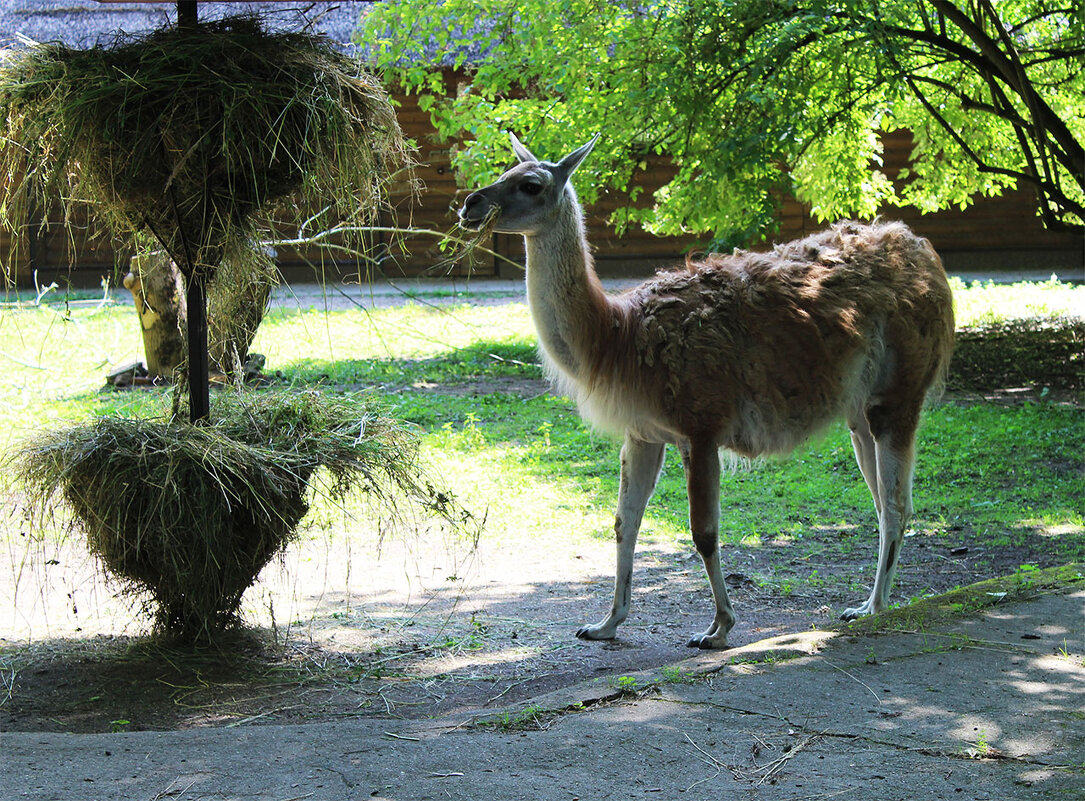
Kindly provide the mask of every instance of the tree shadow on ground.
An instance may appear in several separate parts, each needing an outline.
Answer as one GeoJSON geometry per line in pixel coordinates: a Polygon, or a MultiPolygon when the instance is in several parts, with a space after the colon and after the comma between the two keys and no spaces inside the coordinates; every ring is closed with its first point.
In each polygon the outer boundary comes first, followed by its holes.
{"type": "MultiPolygon", "coordinates": [[[[516,574],[494,575],[474,584],[433,589],[409,603],[393,596],[366,598],[325,587],[309,589],[312,614],[308,625],[253,630],[213,652],[192,652],[139,636],[43,641],[31,646],[1,644],[0,730],[106,731],[309,721],[347,716],[423,717],[501,707],[592,678],[621,685],[622,675],[690,658],[685,641],[709,622],[710,596],[699,561],[688,545],[647,539],[638,553],[632,613],[616,641],[588,644],[572,637],[577,627],[600,618],[609,607],[613,567],[605,564],[585,575],[567,554],[569,579],[534,577],[532,553],[522,554],[516,574]]],[[[845,444],[822,442],[790,462],[725,477],[724,500],[737,520],[755,516],[767,534],[753,539],[725,530],[723,560],[739,621],[731,637],[733,646],[834,623],[840,609],[865,597],[872,579],[877,542],[869,501],[845,444]],[[830,477],[818,492],[846,501],[848,520],[804,491],[814,473],[830,477]]],[[[1064,563],[1085,549],[1085,531],[1054,531],[1042,521],[1061,508],[1035,500],[1037,488],[1081,478],[1081,458],[1020,456],[1021,433],[995,439],[975,427],[963,430],[972,454],[1030,470],[1026,475],[974,475],[979,456],[959,459],[954,469],[920,467],[917,495],[925,482],[968,484],[971,493],[938,521],[923,520],[904,546],[894,597],[901,602],[986,578],[1064,563]],[[994,528],[969,521],[981,481],[986,505],[1002,491],[1023,517],[1011,527],[994,528]]],[[[536,432],[537,418],[503,419],[526,402],[544,405],[555,421],[548,448],[517,466],[530,478],[576,485],[587,474],[602,476],[599,503],[612,506],[617,488],[617,445],[584,435],[568,401],[543,395],[541,380],[507,364],[520,351],[504,351],[496,373],[479,377],[478,362],[488,360],[499,343],[482,343],[460,362],[395,360],[367,366],[365,380],[398,381],[399,399],[429,425],[481,409],[486,446],[510,451],[536,432]],[[413,386],[437,374],[444,384],[413,386]],[[523,382],[515,387],[494,388],[499,381],[523,382]]],[[[650,510],[681,526],[686,506],[679,471],[670,471],[650,510]]],[[[936,421],[920,438],[950,430],[936,421]]]]}
{"type": "MultiPolygon", "coordinates": [[[[428,592],[408,603],[391,593],[367,598],[322,590],[312,620],[290,631],[259,628],[231,633],[212,648],[195,649],[144,636],[46,640],[29,647],[6,647],[0,650],[0,673],[6,677],[7,695],[0,697],[0,730],[93,732],[151,730],[306,722],[352,717],[425,719],[453,714],[467,717],[525,702],[539,695],[593,680],[619,689],[628,674],[671,666],[680,673],[683,662],[700,654],[684,646],[689,635],[708,625],[712,601],[698,561],[680,553],[647,549],[638,558],[631,615],[614,641],[584,642],[572,636],[577,627],[601,617],[609,605],[611,576],[601,573],[572,580],[522,581],[512,587],[496,578],[428,592]]],[[[828,584],[816,592],[782,594],[776,587],[756,584],[746,573],[732,572],[727,579],[739,620],[729,639],[734,647],[784,634],[833,627],[840,608],[858,599],[841,585],[828,584]]],[[[746,555],[745,570],[760,571],[757,559],[786,559],[787,549],[781,546],[746,555]]],[[[945,589],[958,582],[959,574],[945,577],[945,589]]],[[[901,576],[908,576],[917,566],[904,562],[901,576]]]]}

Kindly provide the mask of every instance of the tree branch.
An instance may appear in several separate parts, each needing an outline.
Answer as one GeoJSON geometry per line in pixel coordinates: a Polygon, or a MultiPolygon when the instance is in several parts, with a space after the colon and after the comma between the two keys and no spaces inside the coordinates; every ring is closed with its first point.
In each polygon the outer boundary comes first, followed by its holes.
{"type": "MultiPolygon", "coordinates": [[[[975,44],[990,69],[1020,97],[1033,115],[1037,137],[1041,139],[1048,132],[1065,155],[1059,161],[1075,179],[1081,188],[1085,190],[1085,150],[1064,122],[1037,93],[1024,73],[1014,64],[1012,52],[1008,55],[971,19],[948,0],[932,0],[933,5],[959,28],[964,35],[975,44]]],[[[996,21],[1001,37],[1006,35],[996,13],[987,0],[978,0],[996,21]]],[[[1055,148],[1056,157],[1061,154],[1055,148]]]]}
{"type": "Polygon", "coordinates": [[[959,101],[963,109],[979,111],[1002,119],[1016,126],[1024,126],[1029,123],[1012,107],[1002,107],[976,99],[963,91],[957,86],[929,76],[914,74],[911,77],[918,82],[931,85],[941,89],[959,101]]]}

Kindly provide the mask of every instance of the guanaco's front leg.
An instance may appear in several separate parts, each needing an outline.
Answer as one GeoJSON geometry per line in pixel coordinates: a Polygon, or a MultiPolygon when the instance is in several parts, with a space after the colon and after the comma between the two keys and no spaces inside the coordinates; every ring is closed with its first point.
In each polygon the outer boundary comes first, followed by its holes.
{"type": "Polygon", "coordinates": [[[646,442],[627,435],[621,451],[621,468],[618,507],[614,525],[617,551],[617,563],[613,604],[610,613],[597,624],[582,627],[575,635],[580,638],[592,640],[611,639],[615,637],[617,628],[627,617],[630,604],[633,562],[636,542],[646,505],[654,490],[663,465],[665,447],[663,443],[646,442]]]}
{"type": "Polygon", "coordinates": [[[687,645],[703,649],[722,649],[728,647],[727,636],[736,619],[730,603],[721,567],[718,542],[720,478],[719,452],[713,441],[707,439],[703,441],[693,440],[682,451],[687,483],[690,525],[695,546],[702,559],[711,588],[715,607],[714,619],[709,628],[691,638],[687,645]]]}

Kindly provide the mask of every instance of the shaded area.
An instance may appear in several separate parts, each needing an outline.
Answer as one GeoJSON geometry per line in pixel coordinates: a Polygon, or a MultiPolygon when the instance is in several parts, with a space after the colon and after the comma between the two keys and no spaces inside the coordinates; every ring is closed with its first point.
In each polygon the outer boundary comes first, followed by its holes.
{"type": "MultiPolygon", "coordinates": [[[[172,651],[139,638],[60,640],[0,648],[0,730],[97,732],[309,722],[347,717],[422,719],[474,709],[497,709],[593,678],[620,689],[626,676],[688,659],[685,639],[707,622],[711,602],[702,569],[684,535],[685,495],[680,466],[671,458],[651,506],[636,566],[632,615],[614,643],[582,643],[571,636],[578,626],[601,617],[609,604],[613,565],[609,530],[575,542],[486,542],[471,576],[438,578],[414,595],[344,593],[325,576],[298,578],[312,620],[254,633],[221,652],[172,651]]],[[[893,597],[902,602],[996,575],[1030,576],[1033,570],[1083,558],[1085,528],[1056,522],[1084,509],[1085,446],[1079,408],[1031,398],[996,405],[956,395],[927,411],[921,432],[916,489],[918,518],[903,550],[893,597]]],[[[785,459],[727,472],[723,486],[724,564],[739,620],[731,640],[738,646],[780,634],[830,626],[840,609],[868,593],[877,547],[873,510],[842,427],[785,459]]],[[[617,495],[617,444],[586,432],[568,400],[548,395],[526,342],[483,341],[445,357],[296,365],[284,371],[283,380],[351,390],[380,385],[398,414],[472,458],[489,460],[510,482],[550,482],[592,497],[592,504],[609,511],[617,495]]],[[[311,556],[324,566],[351,560],[338,543],[311,556]]]]}
{"type": "Polygon", "coordinates": [[[966,620],[939,622],[920,631],[868,636],[788,637],[775,652],[761,648],[700,655],[669,670],[625,674],[624,682],[585,682],[477,727],[461,714],[436,720],[352,719],[297,726],[263,726],[150,733],[124,732],[90,736],[41,733],[5,735],[5,778],[38,801],[69,801],[76,786],[113,797],[285,797],[292,791],[332,801],[451,797],[460,799],[529,798],[541,801],[642,797],[806,799],[868,794],[873,789],[883,798],[1042,800],[1077,797],[1082,786],[1085,745],[1079,720],[1085,697],[1085,653],[1079,633],[1085,596],[1079,586],[1061,594],[1035,596],[1027,602],[987,604],[981,614],[966,620]]]}
{"type": "MultiPolygon", "coordinates": [[[[408,603],[390,595],[351,599],[339,592],[317,590],[319,611],[312,622],[289,633],[257,629],[223,640],[216,649],[173,648],[141,637],[47,640],[34,647],[0,648],[0,673],[7,681],[7,699],[0,706],[0,731],[108,732],[295,723],[362,717],[427,720],[433,717],[504,709],[585,681],[597,681],[613,691],[626,688],[630,674],[667,667],[682,672],[680,661],[703,656],[684,645],[710,618],[710,598],[698,559],[648,548],[638,556],[631,616],[615,641],[592,643],[575,640],[573,631],[604,613],[612,577],[602,573],[580,580],[516,583],[516,578],[492,573],[463,588],[442,589],[408,603]]],[[[810,565],[784,546],[728,552],[728,584],[739,620],[729,639],[738,648],[770,637],[837,626],[838,610],[858,597],[841,580],[788,592],[748,578],[782,565],[786,571],[806,571],[810,565]]],[[[945,590],[969,580],[971,563],[920,544],[908,550],[901,572],[901,592],[945,590]]],[[[968,614],[991,605],[1004,596],[985,586],[968,601],[952,600],[949,614],[968,614]]],[[[862,567],[873,573],[873,553],[863,552],[852,563],[817,564],[827,577],[862,567]]],[[[1017,574],[1008,584],[1009,593],[1024,597],[1042,590],[1031,571],[1017,574]]],[[[904,619],[909,630],[928,621],[905,605],[885,623],[891,629],[904,619]]],[[[876,632],[880,617],[856,629],[876,632]]]]}
{"type": "Polygon", "coordinates": [[[333,361],[314,359],[295,362],[276,372],[271,378],[290,383],[324,386],[342,391],[375,390],[398,392],[413,389],[435,389],[455,392],[465,384],[472,384],[479,395],[502,390],[499,384],[502,379],[517,379],[527,385],[532,381],[532,395],[540,395],[546,392],[548,386],[542,379],[542,369],[538,362],[534,342],[515,340],[483,340],[440,356],[421,358],[340,359],[333,361]],[[497,382],[497,386],[485,382],[497,382]]]}
{"type": "Polygon", "coordinates": [[[959,389],[981,389],[995,387],[1039,386],[1055,389],[1078,390],[1085,388],[1085,319],[1073,317],[1060,317],[1051,319],[1006,320],[958,330],[949,379],[949,386],[959,389]]]}

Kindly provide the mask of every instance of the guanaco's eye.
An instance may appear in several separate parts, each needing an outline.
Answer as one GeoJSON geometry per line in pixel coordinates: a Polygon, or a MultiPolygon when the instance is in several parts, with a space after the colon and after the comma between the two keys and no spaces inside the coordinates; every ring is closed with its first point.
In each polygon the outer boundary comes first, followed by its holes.
{"type": "Polygon", "coordinates": [[[522,182],[519,186],[519,190],[524,193],[531,196],[535,196],[541,193],[543,189],[543,184],[537,181],[531,180],[522,182]]]}

